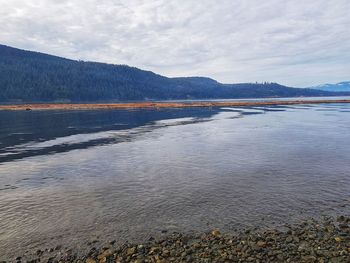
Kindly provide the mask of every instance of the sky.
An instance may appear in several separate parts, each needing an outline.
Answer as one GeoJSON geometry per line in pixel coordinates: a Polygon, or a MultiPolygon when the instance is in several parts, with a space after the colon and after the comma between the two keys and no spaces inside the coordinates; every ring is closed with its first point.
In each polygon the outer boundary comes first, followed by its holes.
{"type": "Polygon", "coordinates": [[[0,43],[20,48],[76,59],[134,66],[171,77],[180,76],[207,76],[224,83],[254,82],[271,81],[295,87],[306,87],[326,83],[334,83],[350,79],[350,0],[344,0],[214,0],[0,0],[0,43]]]}

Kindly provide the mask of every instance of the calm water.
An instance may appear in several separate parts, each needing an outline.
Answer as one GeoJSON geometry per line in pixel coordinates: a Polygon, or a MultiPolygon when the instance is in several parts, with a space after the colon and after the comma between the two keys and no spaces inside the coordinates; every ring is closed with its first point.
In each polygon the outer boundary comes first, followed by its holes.
{"type": "Polygon", "coordinates": [[[176,231],[206,231],[215,227],[230,233],[247,226],[269,227],[297,221],[303,218],[350,213],[350,104],[329,104],[324,105],[277,106],[271,107],[182,109],[122,111],[60,111],[0,112],[0,259],[31,249],[50,247],[62,243],[78,247],[93,239],[141,241],[151,236],[161,235],[161,230],[176,231]]]}

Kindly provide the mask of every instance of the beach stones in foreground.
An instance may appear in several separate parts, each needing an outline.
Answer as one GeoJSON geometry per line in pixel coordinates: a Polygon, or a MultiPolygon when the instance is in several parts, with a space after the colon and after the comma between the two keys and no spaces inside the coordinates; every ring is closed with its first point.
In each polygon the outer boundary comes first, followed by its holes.
{"type": "MultiPolygon", "coordinates": [[[[65,256],[60,252],[55,256],[51,255],[50,262],[108,263],[112,262],[116,263],[131,262],[138,263],[193,262],[287,262],[323,263],[330,262],[337,263],[350,262],[350,217],[341,216],[334,220],[326,220],[321,223],[313,220],[309,220],[297,225],[289,226],[283,231],[276,229],[261,231],[246,230],[234,235],[226,235],[217,229],[201,235],[187,235],[175,233],[160,239],[153,239],[143,244],[115,246],[115,242],[107,243],[109,247],[97,248],[93,247],[87,255],[78,257],[78,253],[70,253],[65,256]]],[[[39,260],[45,256],[45,251],[36,259],[46,263],[46,260],[39,260]]],[[[27,262],[19,258],[18,262],[27,262]]]]}

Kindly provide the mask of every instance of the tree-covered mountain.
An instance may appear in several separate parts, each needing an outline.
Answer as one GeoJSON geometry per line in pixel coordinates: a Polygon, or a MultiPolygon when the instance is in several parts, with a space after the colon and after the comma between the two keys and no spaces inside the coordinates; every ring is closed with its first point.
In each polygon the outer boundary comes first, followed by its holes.
{"type": "Polygon", "coordinates": [[[340,92],[350,92],[350,81],[343,81],[345,82],[341,82],[334,84],[324,84],[312,87],[309,88],[316,89],[325,91],[340,92]]]}
{"type": "Polygon", "coordinates": [[[156,100],[179,99],[244,98],[273,97],[318,96],[330,96],[339,94],[311,89],[299,89],[287,87],[274,83],[255,84],[251,83],[237,84],[222,84],[212,79],[200,77],[176,78],[168,78],[154,73],[123,65],[116,65],[92,62],[77,61],[35,52],[26,51],[6,46],[0,44],[0,101],[5,102],[18,100],[27,102],[40,101],[55,101],[59,100],[82,101],[144,100],[151,99],[156,100]]]}

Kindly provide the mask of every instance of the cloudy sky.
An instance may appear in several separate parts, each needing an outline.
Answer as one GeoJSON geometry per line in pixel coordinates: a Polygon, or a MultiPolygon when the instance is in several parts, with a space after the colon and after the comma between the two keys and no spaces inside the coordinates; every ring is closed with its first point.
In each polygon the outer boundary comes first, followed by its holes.
{"type": "Polygon", "coordinates": [[[263,0],[95,0],[0,0],[0,43],[26,49],[44,52],[70,58],[131,65],[169,76],[208,76],[226,83],[265,81],[273,81],[292,86],[299,87],[350,80],[350,0],[263,0]]]}

